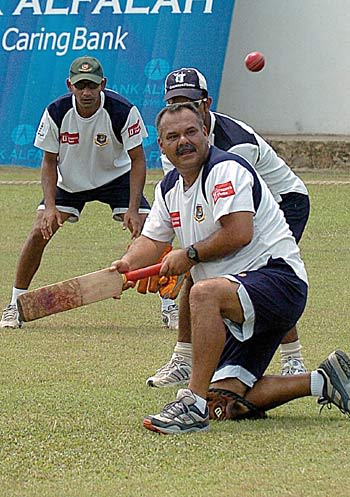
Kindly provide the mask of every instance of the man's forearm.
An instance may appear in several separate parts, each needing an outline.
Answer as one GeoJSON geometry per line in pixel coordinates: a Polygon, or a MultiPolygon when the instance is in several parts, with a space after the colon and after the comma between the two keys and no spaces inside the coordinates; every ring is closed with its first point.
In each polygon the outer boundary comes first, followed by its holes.
{"type": "Polygon", "coordinates": [[[150,265],[155,264],[159,259],[164,250],[169,244],[152,240],[142,235],[134,241],[129,247],[126,253],[122,258],[124,260],[130,265],[130,270],[136,269],[150,265]]]}

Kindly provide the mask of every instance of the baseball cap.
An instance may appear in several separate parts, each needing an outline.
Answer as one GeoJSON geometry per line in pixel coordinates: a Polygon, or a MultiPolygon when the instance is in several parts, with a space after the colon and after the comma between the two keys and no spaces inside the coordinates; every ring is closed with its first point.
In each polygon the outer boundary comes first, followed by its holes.
{"type": "Polygon", "coordinates": [[[165,85],[165,95],[164,100],[168,100],[171,98],[178,96],[184,96],[194,100],[208,97],[207,83],[205,78],[196,68],[181,68],[181,69],[173,71],[166,76],[165,85]]]}
{"type": "Polygon", "coordinates": [[[83,56],[78,58],[73,61],[70,67],[70,74],[69,79],[73,85],[82,80],[86,80],[91,81],[97,84],[101,84],[103,77],[103,69],[100,62],[96,58],[88,56],[83,56]]]}

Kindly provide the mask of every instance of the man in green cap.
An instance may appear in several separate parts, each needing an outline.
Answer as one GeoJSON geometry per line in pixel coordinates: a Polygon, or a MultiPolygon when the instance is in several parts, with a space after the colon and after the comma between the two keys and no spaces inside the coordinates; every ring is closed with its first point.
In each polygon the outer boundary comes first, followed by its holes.
{"type": "Polygon", "coordinates": [[[146,166],[142,142],[147,134],[142,118],[137,108],[117,93],[106,89],[106,79],[100,62],[94,57],[84,56],[76,59],[72,62],[67,83],[69,94],[63,96],[48,105],[44,112],[37,131],[34,144],[44,152],[41,169],[41,178],[44,197],[37,209],[35,221],[20,254],[10,303],[4,310],[0,324],[0,328],[17,328],[22,326],[16,304],[18,296],[26,292],[40,264],[44,249],[52,237],[65,221],[77,222],[86,202],[97,200],[109,205],[114,219],[123,223],[123,229],[130,229],[132,239],[139,236],[150,207],[143,194],[146,172],[146,166]]]}

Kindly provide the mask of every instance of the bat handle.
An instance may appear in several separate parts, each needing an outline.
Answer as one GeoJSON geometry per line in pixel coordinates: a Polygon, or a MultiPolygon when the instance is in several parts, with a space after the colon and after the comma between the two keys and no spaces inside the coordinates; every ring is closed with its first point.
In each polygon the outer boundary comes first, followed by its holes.
{"type": "Polygon", "coordinates": [[[160,269],[163,263],[159,263],[154,265],[139,269],[125,273],[124,274],[124,275],[128,281],[136,281],[141,279],[159,274],[160,269]]]}

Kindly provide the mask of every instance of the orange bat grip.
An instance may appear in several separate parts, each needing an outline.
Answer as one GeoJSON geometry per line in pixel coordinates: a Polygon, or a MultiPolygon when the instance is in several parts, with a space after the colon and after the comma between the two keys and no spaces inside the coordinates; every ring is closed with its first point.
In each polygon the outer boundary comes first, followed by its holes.
{"type": "Polygon", "coordinates": [[[163,263],[159,263],[154,265],[139,269],[124,273],[124,275],[128,281],[136,281],[141,279],[159,274],[160,269],[163,263]]]}

